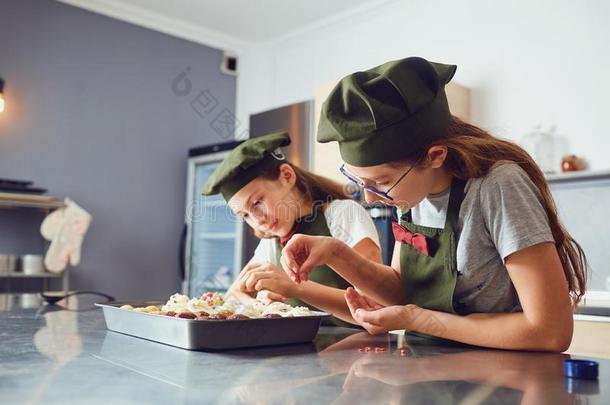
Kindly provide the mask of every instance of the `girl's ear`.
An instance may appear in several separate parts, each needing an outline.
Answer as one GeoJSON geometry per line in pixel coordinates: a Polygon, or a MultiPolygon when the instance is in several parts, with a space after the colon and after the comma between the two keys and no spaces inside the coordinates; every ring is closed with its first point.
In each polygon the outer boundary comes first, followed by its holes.
{"type": "Polygon", "coordinates": [[[437,168],[441,167],[444,163],[447,157],[448,151],[447,147],[444,145],[434,145],[429,148],[427,154],[426,163],[426,167],[437,168]]]}
{"type": "Polygon", "coordinates": [[[282,185],[287,187],[291,189],[296,184],[296,180],[297,176],[294,170],[291,165],[284,163],[279,166],[279,176],[278,180],[280,181],[282,185]]]}

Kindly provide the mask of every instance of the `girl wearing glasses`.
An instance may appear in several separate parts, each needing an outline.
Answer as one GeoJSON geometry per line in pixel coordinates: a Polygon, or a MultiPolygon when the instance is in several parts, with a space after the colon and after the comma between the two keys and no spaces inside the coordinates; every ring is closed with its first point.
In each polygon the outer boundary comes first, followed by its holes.
{"type": "Polygon", "coordinates": [[[413,57],[387,63],[372,69],[347,76],[334,89],[323,106],[318,135],[319,142],[337,141],[345,164],[341,169],[345,176],[362,187],[368,202],[379,201],[399,208],[400,222],[394,225],[396,243],[391,267],[369,261],[340,241],[330,238],[296,235],[283,250],[282,265],[295,283],[305,282],[314,266],[325,264],[359,290],[348,289],[345,297],[354,318],[372,334],[398,329],[475,345],[505,349],[563,351],[570,345],[573,330],[572,307],[585,293],[586,260],[582,249],[561,224],[543,173],[527,153],[514,143],[494,137],[484,130],[453,117],[449,110],[444,88],[454,75],[457,66],[433,63],[421,58],[413,57]]]}
{"type": "Polygon", "coordinates": [[[340,185],[330,180],[305,171],[289,163],[279,148],[290,143],[288,133],[275,133],[245,141],[236,147],[224,160],[210,177],[203,191],[203,195],[222,194],[232,211],[249,225],[261,239],[253,257],[243,270],[228,292],[241,300],[250,300],[256,297],[264,301],[281,301],[296,305],[307,305],[333,314],[332,323],[346,326],[345,321],[354,323],[344,297],[345,290],[350,284],[342,277],[324,265],[316,266],[310,273],[309,281],[297,285],[281,270],[280,259],[281,249],[295,233],[332,237],[339,240],[355,252],[375,262],[381,262],[378,234],[371,219],[362,206],[346,197],[340,185]]]}

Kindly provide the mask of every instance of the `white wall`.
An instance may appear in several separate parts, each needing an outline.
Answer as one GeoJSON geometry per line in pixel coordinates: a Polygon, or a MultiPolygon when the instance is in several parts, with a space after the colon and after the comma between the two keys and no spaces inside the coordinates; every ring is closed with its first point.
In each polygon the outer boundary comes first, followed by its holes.
{"type": "Polygon", "coordinates": [[[610,141],[610,104],[607,100],[610,88],[610,0],[534,0],[500,1],[478,0],[409,0],[405,1],[390,1],[380,6],[376,12],[349,16],[275,42],[252,47],[242,53],[238,89],[237,114],[246,127],[249,114],[297,101],[313,98],[316,85],[393,59],[416,55],[435,61],[458,64],[455,80],[472,89],[472,121],[500,136],[518,140],[538,122],[556,123],[559,133],[568,139],[571,152],[585,156],[593,169],[610,169],[610,160],[606,156],[610,141]]]}

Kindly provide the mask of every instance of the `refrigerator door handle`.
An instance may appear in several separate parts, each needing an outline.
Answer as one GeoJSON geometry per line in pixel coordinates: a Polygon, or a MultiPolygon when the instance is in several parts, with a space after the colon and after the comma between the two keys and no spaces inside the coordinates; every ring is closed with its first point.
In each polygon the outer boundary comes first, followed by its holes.
{"type": "Polygon", "coordinates": [[[179,251],[179,270],[180,280],[184,283],[186,275],[185,272],[185,263],[186,259],[185,256],[186,242],[188,223],[184,223],[180,238],[179,251]]]}

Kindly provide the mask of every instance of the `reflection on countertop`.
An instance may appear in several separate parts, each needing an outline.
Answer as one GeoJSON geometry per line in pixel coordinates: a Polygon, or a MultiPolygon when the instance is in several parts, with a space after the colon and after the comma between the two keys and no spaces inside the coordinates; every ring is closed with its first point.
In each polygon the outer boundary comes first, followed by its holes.
{"type": "Polygon", "coordinates": [[[64,304],[68,310],[25,301],[25,306],[11,296],[12,306],[0,312],[1,343],[0,348],[0,397],[3,403],[171,403],[203,402],[257,404],[282,403],[367,403],[478,404],[482,403],[533,404],[610,403],[609,389],[610,361],[600,360],[600,381],[564,380],[562,366],[565,354],[514,352],[483,349],[459,345],[435,344],[424,339],[386,334],[374,336],[352,329],[323,327],[314,342],[308,344],[206,353],[185,350],[107,331],[101,311],[76,300],[64,304]],[[365,347],[372,347],[372,352],[359,351],[365,347]],[[376,346],[385,350],[376,352],[376,346]]]}

